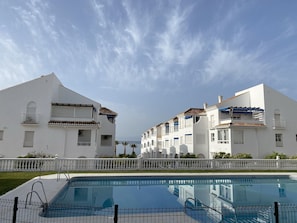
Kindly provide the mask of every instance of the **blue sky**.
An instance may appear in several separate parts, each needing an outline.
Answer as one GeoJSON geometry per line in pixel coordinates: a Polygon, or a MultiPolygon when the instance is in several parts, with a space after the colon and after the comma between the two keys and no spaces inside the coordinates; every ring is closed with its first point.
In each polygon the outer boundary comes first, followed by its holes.
{"type": "Polygon", "coordinates": [[[148,0],[108,0],[104,1],[88,0],[0,0],[0,89],[8,87],[54,72],[65,86],[100,103],[118,113],[117,124],[117,139],[140,139],[142,133],[152,126],[167,120],[191,107],[202,107],[205,101],[210,105],[216,103],[218,94],[227,98],[233,96],[235,92],[263,82],[297,101],[297,12],[297,0],[251,0],[247,1],[235,0],[148,0]]]}

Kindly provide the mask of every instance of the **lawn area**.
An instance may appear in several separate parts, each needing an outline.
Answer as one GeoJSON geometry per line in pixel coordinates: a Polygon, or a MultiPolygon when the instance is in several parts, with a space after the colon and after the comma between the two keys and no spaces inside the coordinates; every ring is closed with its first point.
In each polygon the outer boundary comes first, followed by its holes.
{"type": "MultiPolygon", "coordinates": [[[[0,172],[0,195],[1,195],[13,189],[31,179],[37,176],[40,176],[40,172],[0,172]]],[[[43,172],[42,175],[52,174],[54,172],[43,172]]]]}

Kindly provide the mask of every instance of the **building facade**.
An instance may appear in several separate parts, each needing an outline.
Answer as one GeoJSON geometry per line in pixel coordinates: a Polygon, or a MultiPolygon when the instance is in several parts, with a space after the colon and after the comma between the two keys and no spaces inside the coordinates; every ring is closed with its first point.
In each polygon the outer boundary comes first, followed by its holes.
{"type": "MultiPolygon", "coordinates": [[[[184,153],[183,146],[189,149],[185,152],[196,154],[200,157],[211,158],[217,153],[222,152],[233,155],[241,153],[247,153],[251,154],[253,158],[262,158],[274,152],[282,153],[287,155],[292,156],[297,154],[297,102],[277,91],[263,84],[235,93],[235,96],[224,100],[222,96],[218,96],[218,103],[211,106],[204,105],[204,109],[199,109],[199,115],[193,116],[192,127],[188,128],[188,133],[183,129],[179,128],[177,132],[174,131],[174,118],[157,126],[164,126],[169,125],[168,133],[161,131],[158,137],[159,141],[155,148],[148,143],[152,140],[149,133],[155,126],[143,133],[142,138],[142,152],[143,156],[150,157],[156,153],[163,153],[163,157],[173,157],[169,154],[175,152],[170,150],[171,146],[177,147],[176,152],[177,156],[184,153]],[[173,141],[177,134],[182,141],[177,142],[173,141]],[[185,140],[191,135],[193,140],[185,140]]],[[[183,117],[178,115],[180,122],[186,122],[187,118],[186,112],[183,117]]],[[[198,109],[189,109],[193,111],[198,109]]]]}
{"type": "Polygon", "coordinates": [[[55,74],[52,73],[22,84],[2,90],[0,92],[0,102],[2,105],[0,108],[0,156],[8,158],[23,156],[29,153],[39,153],[67,158],[87,157],[91,158],[96,157],[112,157],[114,153],[115,141],[115,119],[117,114],[109,109],[101,106],[101,104],[77,93],[63,86],[55,74]]]}
{"type": "Polygon", "coordinates": [[[144,133],[143,133],[141,141],[142,147],[141,152],[144,157],[169,158],[180,157],[181,155],[192,154],[194,153],[198,155],[202,158],[205,158],[205,154],[207,154],[208,148],[208,143],[207,126],[208,122],[206,114],[204,109],[195,108],[191,108],[181,113],[166,122],[165,122],[151,128],[144,133]]]}

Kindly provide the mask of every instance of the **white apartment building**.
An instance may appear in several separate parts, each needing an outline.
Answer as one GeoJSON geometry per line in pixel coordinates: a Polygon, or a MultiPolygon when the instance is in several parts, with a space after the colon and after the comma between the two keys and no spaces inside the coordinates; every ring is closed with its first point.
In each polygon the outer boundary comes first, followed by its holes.
{"type": "Polygon", "coordinates": [[[97,157],[111,157],[114,155],[115,139],[115,119],[117,114],[109,109],[101,106],[101,104],[77,93],[63,86],[55,74],[52,73],[22,84],[2,90],[0,92],[0,157],[11,158],[22,156],[33,152],[46,154],[60,157],[69,158],[86,157],[90,158],[97,157]]]}
{"type": "MultiPolygon", "coordinates": [[[[152,129],[157,129],[154,126],[142,134],[142,147],[141,152],[144,157],[151,157],[161,152],[164,157],[174,157],[171,154],[175,152],[179,155],[186,152],[196,154],[200,157],[211,158],[218,152],[224,152],[233,155],[240,153],[247,153],[251,154],[253,158],[263,158],[267,155],[273,152],[283,153],[289,156],[297,155],[297,102],[277,91],[263,84],[235,93],[235,96],[224,100],[222,96],[218,96],[218,103],[211,106],[204,105],[204,109],[199,109],[199,114],[197,119],[197,114],[193,116],[191,127],[185,129],[180,126],[176,132],[174,128],[174,118],[157,126],[162,126],[160,133],[153,139],[150,133],[152,129]],[[151,140],[157,140],[159,144],[151,145],[151,140]],[[168,125],[168,132],[164,131],[165,125],[168,125]],[[177,134],[179,138],[178,142],[174,140],[177,134]],[[187,140],[191,135],[193,140],[187,140]],[[187,151],[182,149],[186,147],[187,151]]],[[[187,116],[184,112],[177,116],[179,123],[185,123],[187,116]]]]}
{"type": "Polygon", "coordinates": [[[141,150],[142,156],[147,157],[152,157],[159,158],[163,157],[172,158],[189,153],[192,154],[194,153],[198,155],[202,158],[205,158],[205,156],[208,152],[208,137],[207,128],[208,122],[206,114],[204,109],[195,108],[191,108],[177,115],[173,118],[165,122],[151,128],[144,133],[143,133],[141,141],[142,146],[141,150]]]}

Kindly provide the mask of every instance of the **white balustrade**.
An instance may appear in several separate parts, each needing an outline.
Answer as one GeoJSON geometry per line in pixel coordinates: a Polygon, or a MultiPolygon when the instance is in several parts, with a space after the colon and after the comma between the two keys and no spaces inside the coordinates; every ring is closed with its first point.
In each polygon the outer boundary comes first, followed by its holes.
{"type": "Polygon", "coordinates": [[[0,172],[17,171],[55,171],[59,172],[78,171],[111,171],[134,170],[297,170],[297,160],[291,159],[214,159],[196,159],[170,158],[6,158],[0,158],[0,172]]]}

